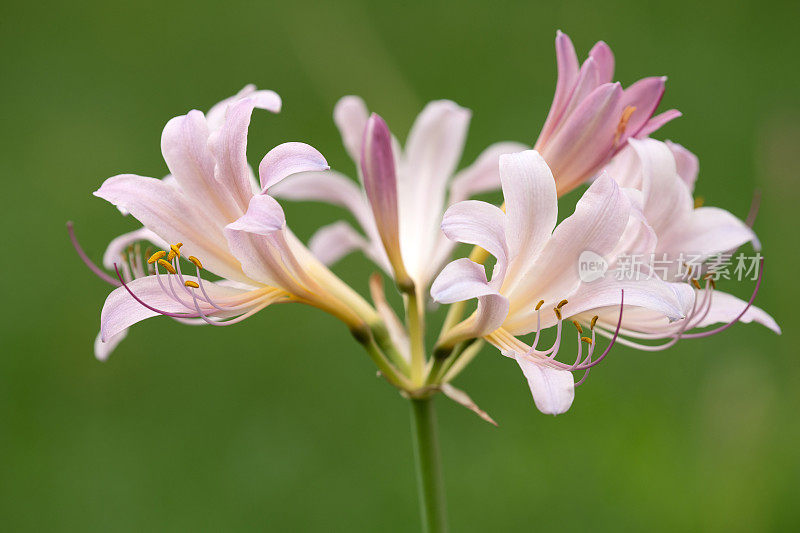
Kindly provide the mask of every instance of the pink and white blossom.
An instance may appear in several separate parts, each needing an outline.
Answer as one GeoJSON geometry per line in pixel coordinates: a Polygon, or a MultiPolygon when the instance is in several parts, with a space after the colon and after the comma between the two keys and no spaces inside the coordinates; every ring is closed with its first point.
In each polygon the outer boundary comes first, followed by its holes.
{"type": "Polygon", "coordinates": [[[325,170],[329,167],[321,153],[305,143],[285,143],[267,152],[258,167],[259,183],[247,161],[247,136],[252,110],[259,108],[278,113],[281,103],[277,93],[249,88],[212,108],[207,115],[195,110],[170,120],[163,130],[161,148],[171,175],[161,180],[124,173],[106,180],[94,194],[108,201],[143,224],[142,228],[111,241],[103,265],[115,271],[115,277],[99,274],[119,286],[107,297],[101,316],[101,331],[96,344],[96,355],[102,360],[125,335],[128,327],[144,319],[162,314],[183,322],[230,326],[275,302],[295,301],[322,308],[354,328],[377,316],[371,306],[321,264],[287,227],[283,209],[269,194],[270,188],[293,173],[325,170]],[[132,254],[128,247],[137,241],[149,241],[165,249],[144,264],[140,250],[132,254]],[[222,279],[217,281],[203,280],[203,269],[222,279]]]}
{"type": "Polygon", "coordinates": [[[470,166],[456,172],[462,154],[471,112],[450,101],[444,100],[429,103],[414,122],[404,147],[391,135],[383,120],[375,114],[371,117],[363,100],[355,96],[346,96],[338,102],[334,111],[334,120],[341,134],[345,148],[356,165],[363,188],[346,176],[335,171],[298,174],[273,189],[272,193],[279,198],[329,202],[346,208],[353,214],[363,234],[342,221],[322,228],[311,240],[310,247],[316,255],[327,262],[332,262],[359,248],[390,275],[403,270],[418,288],[425,289],[452,253],[455,244],[446,239],[440,228],[441,217],[447,206],[480,193],[496,189],[500,185],[497,164],[500,155],[526,149],[521,143],[502,142],[491,145],[470,166]]]}
{"type": "Polygon", "coordinates": [[[654,114],[664,93],[666,77],[650,77],[641,79],[624,90],[619,82],[613,82],[615,64],[613,53],[607,44],[601,41],[595,44],[584,63],[580,65],[573,44],[567,35],[559,31],[556,37],[558,77],[555,94],[547,118],[534,147],[544,158],[554,175],[559,197],[595,176],[604,164],[615,154],[625,146],[628,139],[647,135],[681,114],[676,110],[670,110],[656,116],[654,114]]]}
{"type": "Polygon", "coordinates": [[[610,260],[624,235],[635,210],[626,192],[610,177],[602,175],[593,183],[578,202],[573,214],[557,225],[557,189],[552,173],[539,153],[532,151],[500,156],[499,169],[506,210],[481,201],[464,201],[451,206],[444,215],[442,230],[453,241],[480,246],[497,259],[489,279],[483,266],[464,257],[447,265],[431,286],[431,294],[437,302],[450,303],[477,298],[478,306],[476,312],[446,333],[439,343],[446,345],[476,337],[483,337],[519,363],[529,383],[537,407],[547,414],[558,414],[568,410],[574,395],[573,371],[590,370],[603,356],[593,359],[595,346],[594,337],[582,339],[583,327],[578,327],[578,354],[574,365],[556,361],[562,337],[562,319],[620,304],[624,296],[625,310],[643,308],[674,321],[684,317],[687,309],[686,287],[671,285],[659,279],[620,281],[610,276],[586,284],[579,276],[578,263],[580,255],[587,250],[610,260]],[[551,326],[557,326],[556,342],[546,350],[538,347],[539,332],[551,326]],[[537,332],[532,345],[527,345],[516,336],[537,332]],[[582,344],[589,344],[585,354],[582,344]]]}

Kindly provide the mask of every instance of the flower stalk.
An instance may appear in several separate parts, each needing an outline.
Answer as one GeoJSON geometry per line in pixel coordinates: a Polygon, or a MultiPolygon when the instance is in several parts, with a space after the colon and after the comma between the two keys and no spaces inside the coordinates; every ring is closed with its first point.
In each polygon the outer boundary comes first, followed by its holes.
{"type": "Polygon", "coordinates": [[[432,397],[421,399],[410,399],[412,418],[411,422],[418,487],[419,500],[422,523],[422,531],[426,533],[440,533],[448,531],[444,487],[436,415],[432,397]]]}

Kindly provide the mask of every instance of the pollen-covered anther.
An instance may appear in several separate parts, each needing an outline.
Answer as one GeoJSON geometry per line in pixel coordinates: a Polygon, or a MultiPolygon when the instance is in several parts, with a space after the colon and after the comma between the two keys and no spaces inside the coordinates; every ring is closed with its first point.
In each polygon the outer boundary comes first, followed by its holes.
{"type": "Polygon", "coordinates": [[[199,284],[194,281],[190,280],[186,280],[183,284],[187,287],[195,288],[199,288],[199,284]]]}
{"type": "Polygon", "coordinates": [[[568,301],[567,299],[563,299],[557,304],[556,308],[560,309],[565,305],[569,302],[568,301]]]}
{"type": "Polygon", "coordinates": [[[189,256],[188,259],[191,262],[198,268],[202,270],[203,266],[199,259],[194,256],[189,256]]]}
{"type": "Polygon", "coordinates": [[[704,204],[704,197],[702,196],[698,196],[694,198],[694,208],[696,209],[702,207],[704,204]]]}
{"type": "Polygon", "coordinates": [[[701,287],[697,279],[698,278],[691,278],[691,282],[694,287],[699,290],[701,287]]]}
{"type": "Polygon", "coordinates": [[[581,336],[581,341],[582,341],[590,345],[592,344],[592,339],[588,337],[584,336],[582,338],[581,336]]]}
{"type": "Polygon", "coordinates": [[[535,307],[535,310],[538,311],[539,311],[542,306],[545,302],[544,300],[540,300],[535,307]]]}
{"type": "Polygon", "coordinates": [[[595,315],[591,320],[590,325],[590,329],[593,330],[599,317],[597,316],[599,315],[595,315]]]}
{"type": "Polygon", "coordinates": [[[162,250],[156,252],[149,257],[147,261],[148,264],[152,264],[163,258],[167,253],[166,251],[162,250]]]}
{"type": "Polygon", "coordinates": [[[553,309],[553,310],[558,320],[560,321],[562,318],[561,310],[557,307],[553,309]]]}
{"type": "Polygon", "coordinates": [[[583,330],[581,325],[580,324],[580,323],[575,320],[572,321],[572,322],[578,331],[579,334],[583,334],[583,330]]]}
{"type": "Polygon", "coordinates": [[[162,266],[164,268],[169,272],[172,274],[176,274],[176,271],[174,267],[170,263],[163,259],[158,259],[157,261],[158,265],[162,266]]]}

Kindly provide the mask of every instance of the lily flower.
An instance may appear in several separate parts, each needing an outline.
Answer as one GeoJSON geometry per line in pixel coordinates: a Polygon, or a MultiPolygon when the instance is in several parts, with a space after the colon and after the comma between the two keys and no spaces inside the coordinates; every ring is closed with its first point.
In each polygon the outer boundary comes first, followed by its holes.
{"type": "MultiPolygon", "coordinates": [[[[442,230],[453,241],[480,246],[497,259],[488,280],[484,266],[464,257],[448,264],[433,283],[430,293],[437,302],[452,303],[477,298],[479,306],[473,314],[443,334],[438,343],[439,348],[449,348],[467,339],[482,337],[500,349],[503,354],[516,360],[527,378],[536,406],[546,414],[564,413],[575,398],[573,372],[589,370],[603,359],[611,345],[599,357],[595,353],[594,319],[589,324],[590,335],[576,322],[578,350],[574,364],[557,361],[563,335],[562,326],[565,319],[614,305],[625,305],[625,310],[644,308],[676,321],[684,317],[686,298],[676,292],[675,287],[657,278],[642,280],[617,280],[610,276],[587,283],[582,281],[577,267],[581,254],[588,250],[602,258],[611,258],[625,234],[635,210],[627,194],[608,175],[601,175],[588,189],[578,202],[573,214],[557,225],[557,189],[552,173],[539,152],[532,151],[500,156],[499,169],[506,210],[481,201],[464,201],[451,206],[444,215],[442,230]],[[545,349],[538,346],[541,330],[556,325],[556,339],[552,346],[545,349]],[[516,337],[533,332],[536,336],[530,346],[516,337]]],[[[623,317],[619,306],[618,321],[623,317]]]]}
{"type": "Polygon", "coordinates": [[[592,48],[587,59],[580,66],[573,44],[567,35],[559,31],[556,37],[558,76],[555,94],[547,118],[534,147],[544,158],[555,176],[559,197],[595,176],[604,164],[623,148],[629,138],[642,137],[654,132],[669,121],[680,116],[680,112],[673,109],[653,117],[664,92],[666,77],[645,77],[624,90],[618,82],[612,82],[614,74],[614,56],[609,46],[601,40],[592,48]]]}
{"type": "Polygon", "coordinates": [[[527,148],[518,142],[501,142],[489,146],[472,165],[456,173],[462,154],[471,112],[451,101],[443,100],[429,103],[414,122],[403,149],[392,136],[384,121],[376,114],[371,117],[363,100],[355,96],[345,96],[335,105],[334,120],[341,134],[345,148],[356,165],[363,188],[345,175],[332,171],[297,174],[271,190],[275,197],[296,200],[324,201],[344,207],[353,214],[363,233],[340,221],[320,229],[310,240],[309,247],[327,265],[353,251],[360,250],[400,283],[405,275],[420,290],[424,290],[450,256],[455,245],[444,237],[440,228],[441,217],[447,206],[480,193],[494,190],[499,186],[498,159],[502,154],[517,152],[527,148]]]}
{"type": "MultiPolygon", "coordinates": [[[[621,256],[651,258],[661,266],[648,273],[674,284],[683,284],[693,288],[692,307],[685,320],[672,324],[664,318],[642,310],[627,312],[623,320],[621,333],[628,338],[618,338],[618,342],[647,351],[666,349],[681,339],[703,337],[722,331],[736,322],[757,322],[779,334],[781,329],[770,315],[752,304],[760,284],[760,277],[748,303],[716,288],[714,269],[719,267],[719,258],[750,242],[759,251],[760,244],[752,228],[727,211],[716,207],[696,206],[692,196],[699,168],[697,157],[680,145],[647,138],[635,139],[607,165],[604,171],[622,186],[640,191],[645,239],[629,240],[620,250],[621,256]],[[692,328],[702,328],[720,323],[724,325],[712,331],[689,333],[692,328]],[[654,345],[630,340],[645,340],[669,339],[667,343],[654,345]],[[692,265],[684,265],[691,258],[692,265]]],[[[619,308],[613,307],[599,311],[598,332],[609,336],[619,308]]]]}
{"type": "Polygon", "coordinates": [[[89,261],[70,232],[81,257],[104,279],[117,286],[106,299],[101,315],[101,328],[96,354],[103,359],[124,336],[128,327],[146,318],[162,315],[184,322],[223,326],[236,324],[275,302],[300,302],[325,310],[345,322],[353,331],[361,331],[367,322],[379,320],[371,306],[318,261],[287,227],[283,208],[268,194],[271,187],[295,172],[322,171],[328,168],[325,158],[308,144],[292,142],[279,145],[266,153],[259,166],[257,183],[246,157],[247,135],[252,112],[256,107],[278,113],[281,101],[273,91],[256,91],[248,86],[242,93],[217,105],[206,115],[196,110],[170,120],[164,129],[160,146],[171,175],[162,180],[125,173],[106,180],[94,194],[136,218],[144,227],[112,241],[103,263],[114,270],[113,278],[89,261]],[[141,240],[150,241],[164,248],[143,258],[139,247],[130,245],[141,240]],[[222,279],[215,281],[204,279],[204,271],[222,279]]]}

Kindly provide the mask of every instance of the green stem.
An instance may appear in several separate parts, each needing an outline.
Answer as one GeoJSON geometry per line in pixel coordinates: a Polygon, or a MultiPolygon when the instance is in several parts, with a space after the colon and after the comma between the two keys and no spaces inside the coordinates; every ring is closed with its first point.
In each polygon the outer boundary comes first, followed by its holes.
{"type": "Polygon", "coordinates": [[[446,517],[445,500],[436,415],[433,403],[433,398],[429,397],[424,399],[411,399],[412,423],[412,429],[422,524],[423,533],[442,533],[448,530],[446,517]]]}
{"type": "Polygon", "coordinates": [[[415,290],[407,293],[407,324],[410,342],[411,358],[410,372],[411,380],[416,386],[422,386],[425,381],[424,373],[425,369],[424,321],[424,304],[415,290]]]}

